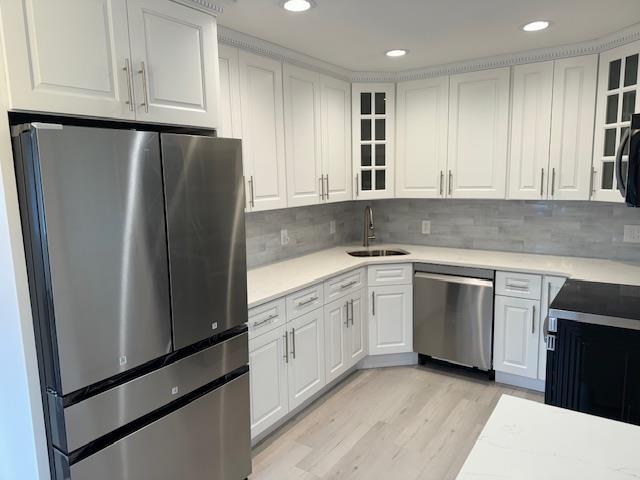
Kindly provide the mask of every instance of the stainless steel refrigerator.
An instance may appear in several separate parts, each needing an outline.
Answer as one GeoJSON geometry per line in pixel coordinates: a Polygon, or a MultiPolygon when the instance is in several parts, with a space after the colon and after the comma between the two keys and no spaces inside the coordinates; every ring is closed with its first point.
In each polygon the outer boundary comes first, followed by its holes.
{"type": "Polygon", "coordinates": [[[15,161],[51,463],[54,478],[79,480],[244,479],[251,473],[250,445],[244,200],[240,140],[118,128],[99,128],[54,124],[32,123],[13,127],[15,161]]]}

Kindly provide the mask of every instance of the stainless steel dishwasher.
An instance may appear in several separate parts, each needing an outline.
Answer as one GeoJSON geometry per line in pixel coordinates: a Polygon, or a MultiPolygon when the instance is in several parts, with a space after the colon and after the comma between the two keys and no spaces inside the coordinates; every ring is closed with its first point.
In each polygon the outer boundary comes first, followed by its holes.
{"type": "Polygon", "coordinates": [[[494,283],[494,271],[481,269],[454,267],[426,264],[415,264],[414,272],[414,351],[420,354],[453,363],[488,371],[492,369],[492,346],[494,283]]]}

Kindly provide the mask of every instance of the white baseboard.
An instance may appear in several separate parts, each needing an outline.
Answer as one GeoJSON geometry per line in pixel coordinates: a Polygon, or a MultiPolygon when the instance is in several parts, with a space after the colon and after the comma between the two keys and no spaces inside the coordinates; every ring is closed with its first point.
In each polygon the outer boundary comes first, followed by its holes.
{"type": "Polygon", "coordinates": [[[543,380],[533,379],[512,374],[508,373],[501,372],[495,371],[495,381],[499,383],[542,392],[546,391],[545,390],[545,381],[543,380]]]}
{"type": "Polygon", "coordinates": [[[358,370],[359,369],[381,368],[386,367],[418,365],[418,354],[413,352],[408,353],[404,353],[368,356],[361,360],[357,365],[358,370]]]}

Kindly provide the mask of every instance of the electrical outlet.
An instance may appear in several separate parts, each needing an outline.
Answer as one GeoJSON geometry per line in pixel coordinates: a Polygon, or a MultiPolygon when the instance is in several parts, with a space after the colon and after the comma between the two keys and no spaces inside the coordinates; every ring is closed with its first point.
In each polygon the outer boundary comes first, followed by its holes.
{"type": "Polygon", "coordinates": [[[624,234],[623,241],[627,243],[640,243],[640,225],[624,225],[624,234]]]}
{"type": "Polygon", "coordinates": [[[427,235],[429,235],[431,232],[431,225],[429,220],[423,220],[421,230],[422,234],[427,235]]]}
{"type": "Polygon", "coordinates": [[[336,222],[335,220],[331,220],[330,223],[330,234],[335,234],[336,232],[336,222]]]}
{"type": "Polygon", "coordinates": [[[282,229],[281,232],[281,245],[283,246],[288,244],[290,239],[288,234],[288,230],[286,229],[282,229]]]}

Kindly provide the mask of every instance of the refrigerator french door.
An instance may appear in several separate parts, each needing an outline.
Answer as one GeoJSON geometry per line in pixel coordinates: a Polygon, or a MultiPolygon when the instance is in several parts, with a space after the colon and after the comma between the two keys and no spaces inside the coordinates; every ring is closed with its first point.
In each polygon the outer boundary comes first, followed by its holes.
{"type": "Polygon", "coordinates": [[[56,124],[33,123],[14,127],[14,153],[51,464],[54,479],[130,479],[242,479],[250,473],[250,447],[245,243],[240,141],[201,136],[117,128],[96,128],[56,124]]]}

